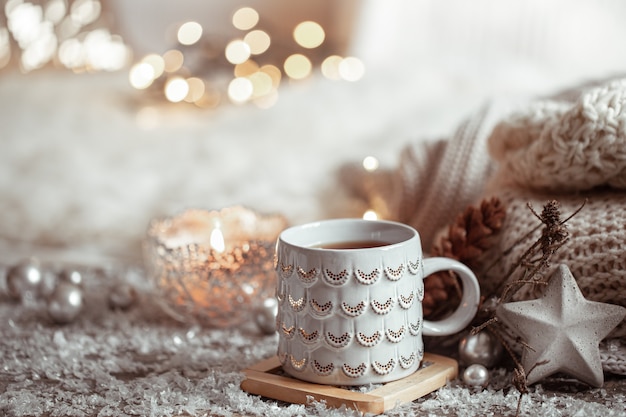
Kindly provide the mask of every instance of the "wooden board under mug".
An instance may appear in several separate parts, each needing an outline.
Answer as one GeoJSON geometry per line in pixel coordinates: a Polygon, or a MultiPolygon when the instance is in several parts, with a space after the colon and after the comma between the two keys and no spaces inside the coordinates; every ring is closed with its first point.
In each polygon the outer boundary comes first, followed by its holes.
{"type": "Polygon", "coordinates": [[[307,404],[313,401],[324,401],[327,406],[337,408],[343,406],[365,413],[380,414],[401,404],[415,400],[445,385],[448,381],[457,377],[458,373],[458,363],[454,359],[429,353],[425,353],[421,366],[416,372],[402,379],[386,383],[368,392],[364,393],[337,386],[318,384],[299,380],[290,376],[281,374],[282,369],[279,361],[276,356],[265,360],[243,371],[247,377],[241,383],[241,388],[246,392],[285,402],[301,404],[307,404]]]}

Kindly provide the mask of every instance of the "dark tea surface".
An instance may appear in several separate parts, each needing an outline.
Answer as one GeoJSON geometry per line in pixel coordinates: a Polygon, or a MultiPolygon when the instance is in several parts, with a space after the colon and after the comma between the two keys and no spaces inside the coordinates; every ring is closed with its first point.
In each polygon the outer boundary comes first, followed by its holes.
{"type": "Polygon", "coordinates": [[[315,245],[311,246],[315,248],[330,249],[355,249],[372,248],[384,246],[391,244],[387,242],[375,240],[359,240],[357,241],[331,242],[315,245]]]}

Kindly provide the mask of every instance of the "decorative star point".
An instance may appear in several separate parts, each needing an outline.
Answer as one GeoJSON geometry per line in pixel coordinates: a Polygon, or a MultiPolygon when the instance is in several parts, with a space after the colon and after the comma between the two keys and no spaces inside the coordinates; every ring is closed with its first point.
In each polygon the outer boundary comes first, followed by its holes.
{"type": "Polygon", "coordinates": [[[496,313],[498,318],[524,339],[531,349],[525,348],[522,355],[522,362],[529,385],[557,372],[566,373],[590,385],[598,387],[603,386],[604,378],[599,349],[599,342],[626,317],[626,308],[616,305],[592,301],[585,299],[568,267],[560,264],[550,280],[542,297],[534,300],[511,302],[500,306],[496,313]]]}

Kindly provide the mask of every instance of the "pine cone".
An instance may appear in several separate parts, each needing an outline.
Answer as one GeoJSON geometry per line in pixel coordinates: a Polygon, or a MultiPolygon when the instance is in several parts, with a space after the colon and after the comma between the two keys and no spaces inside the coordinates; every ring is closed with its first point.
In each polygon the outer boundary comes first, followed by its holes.
{"type": "MultiPolygon", "coordinates": [[[[458,216],[455,222],[448,227],[448,234],[440,239],[439,244],[434,246],[431,255],[436,256],[443,256],[458,260],[471,268],[477,266],[481,256],[493,245],[493,238],[501,229],[506,212],[504,207],[500,200],[494,197],[488,200],[483,200],[478,208],[471,206],[458,216]]],[[[446,311],[459,300],[462,291],[459,285],[456,275],[450,272],[440,272],[430,275],[425,281],[425,294],[422,306],[425,316],[429,316],[440,311],[446,311]]]]}

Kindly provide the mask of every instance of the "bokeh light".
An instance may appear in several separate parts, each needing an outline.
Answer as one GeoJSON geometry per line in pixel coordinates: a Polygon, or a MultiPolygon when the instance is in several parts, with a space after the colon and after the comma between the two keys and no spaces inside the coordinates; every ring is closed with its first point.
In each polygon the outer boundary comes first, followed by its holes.
{"type": "MultiPolygon", "coordinates": [[[[233,38],[217,38],[217,43],[209,39],[198,45],[207,35],[199,22],[185,21],[177,27],[176,39],[181,46],[194,46],[195,49],[181,47],[170,50],[161,55],[153,53],[144,57],[130,69],[129,79],[134,88],[143,89],[150,87],[162,88],[167,100],[171,102],[189,102],[200,108],[214,108],[225,100],[237,104],[251,103],[261,108],[271,108],[278,100],[279,88],[285,77],[289,80],[303,80],[312,75],[318,65],[322,75],[328,79],[354,81],[358,80],[364,76],[364,64],[355,57],[345,58],[339,55],[330,53],[332,42],[326,42],[326,34],[322,25],[312,20],[301,21],[292,29],[293,42],[278,42],[273,31],[258,27],[260,20],[259,12],[250,6],[234,9],[231,22],[234,28],[245,32],[233,38]],[[324,46],[318,51],[302,52],[302,48],[312,49],[324,46]]],[[[67,43],[66,61],[78,60],[81,55],[77,43],[67,43]]],[[[364,169],[370,169],[377,160],[373,159],[364,160],[364,169]]],[[[77,29],[68,25],[67,33],[77,29]]],[[[56,11],[56,20],[64,13],[56,11]]],[[[96,0],[79,0],[86,4],[96,0]]],[[[66,0],[48,0],[63,3],[66,0]]],[[[55,8],[63,9],[58,4],[55,8]]],[[[24,0],[8,0],[14,2],[24,0]]]]}
{"type": "Polygon", "coordinates": [[[254,30],[245,35],[244,42],[248,44],[250,49],[250,53],[254,55],[259,55],[267,51],[271,44],[271,39],[269,35],[264,31],[260,30],[254,30]]]}
{"type": "Polygon", "coordinates": [[[82,26],[72,20],[71,16],[65,16],[57,27],[57,32],[60,39],[66,39],[77,36],[80,31],[82,26]]]}
{"type": "Polygon", "coordinates": [[[250,99],[253,93],[254,89],[252,82],[248,78],[242,77],[237,77],[230,82],[228,88],[228,96],[232,102],[237,103],[244,103],[250,99]]]}
{"type": "Polygon", "coordinates": [[[334,80],[340,80],[341,76],[339,72],[339,68],[340,64],[344,59],[340,56],[336,55],[332,55],[326,58],[325,58],[321,65],[321,71],[324,76],[329,79],[334,80]]]}
{"type": "Polygon", "coordinates": [[[44,13],[45,19],[51,22],[56,25],[62,21],[65,16],[67,12],[67,6],[65,0],[50,0],[44,5],[45,9],[44,13]]]}
{"type": "Polygon", "coordinates": [[[203,30],[202,26],[197,22],[193,21],[189,21],[181,25],[177,33],[177,38],[179,43],[186,46],[195,44],[199,41],[202,36],[203,30]]]}
{"type": "Polygon", "coordinates": [[[250,7],[244,7],[237,10],[233,15],[232,22],[234,27],[240,30],[247,30],[251,29],[256,26],[259,20],[259,16],[258,12],[254,9],[250,7]]]}
{"type": "Polygon", "coordinates": [[[258,71],[259,71],[259,65],[254,61],[250,59],[242,63],[235,65],[234,72],[235,77],[246,77],[258,71]]]}
{"type": "Polygon", "coordinates": [[[202,99],[204,95],[205,91],[205,84],[203,80],[197,77],[191,77],[186,80],[188,85],[189,90],[188,93],[184,99],[185,101],[190,103],[194,103],[202,99]]]}
{"type": "Polygon", "coordinates": [[[284,68],[285,72],[290,78],[298,80],[303,79],[307,77],[311,74],[312,68],[312,64],[310,60],[305,56],[301,54],[293,54],[286,59],[284,63],[284,68]]]}
{"type": "Polygon", "coordinates": [[[170,50],[163,53],[164,69],[165,71],[171,73],[178,71],[183,66],[184,60],[184,56],[182,52],[178,50],[170,50]]]}
{"type": "Polygon", "coordinates": [[[156,54],[148,54],[140,61],[149,65],[153,68],[154,72],[153,76],[155,79],[161,76],[165,69],[165,60],[160,55],[156,54]]]}
{"type": "Polygon", "coordinates": [[[343,59],[339,65],[339,73],[341,76],[341,78],[347,81],[358,81],[364,76],[365,68],[361,60],[355,57],[348,57],[343,59]]]}
{"type": "Polygon", "coordinates": [[[277,88],[279,85],[282,77],[282,73],[280,69],[274,65],[268,64],[261,67],[260,71],[267,74],[272,80],[273,87],[277,88]]]}
{"type": "Polygon", "coordinates": [[[150,86],[153,82],[155,78],[155,72],[153,66],[146,62],[141,62],[132,66],[129,73],[129,81],[132,86],[137,89],[144,89],[150,86]]]}
{"type": "Polygon", "coordinates": [[[111,35],[107,29],[98,29],[92,31],[87,34],[83,43],[86,59],[85,66],[93,70],[116,71],[122,68],[128,60],[130,52],[119,36],[111,35]]]}
{"type": "Polygon", "coordinates": [[[369,172],[373,172],[379,168],[379,162],[377,158],[373,156],[368,156],[363,159],[362,164],[365,170],[369,172]]]}
{"type": "Polygon", "coordinates": [[[293,31],[293,37],[297,44],[305,48],[311,49],[320,46],[324,42],[325,36],[324,30],[320,24],[312,21],[305,21],[298,24],[293,31]]]}
{"type": "Polygon", "coordinates": [[[43,23],[43,12],[41,6],[30,3],[13,2],[6,5],[6,9],[8,28],[11,33],[18,44],[20,48],[24,49],[37,40],[42,30],[41,26],[43,23]]]}
{"type": "Polygon", "coordinates": [[[258,71],[248,77],[253,86],[253,97],[260,97],[268,94],[272,91],[273,85],[272,78],[266,73],[258,71]]]}
{"type": "Polygon", "coordinates": [[[184,78],[180,77],[172,77],[166,82],[164,92],[165,90],[165,97],[171,102],[176,103],[184,100],[189,92],[189,86],[187,82],[184,78]]]}
{"type": "Polygon", "coordinates": [[[84,64],[85,58],[83,46],[79,40],[75,38],[71,38],[64,41],[59,47],[58,56],[61,63],[67,68],[76,68],[80,67],[84,64]]]}
{"type": "MultiPolygon", "coordinates": [[[[10,0],[5,3],[4,11],[7,23],[8,35],[12,36],[19,48],[20,55],[19,62],[22,71],[27,72],[40,68],[50,63],[63,66],[76,72],[91,71],[116,71],[127,65],[130,55],[130,50],[120,36],[113,35],[105,28],[88,30],[84,27],[96,21],[101,17],[102,6],[98,0],[77,0],[70,2],[63,0],[50,0],[36,3],[19,0],[10,0]]],[[[6,62],[10,48],[10,36],[0,34],[0,65],[6,62]]]]}
{"type": "Polygon", "coordinates": [[[78,24],[82,26],[88,25],[98,19],[100,15],[101,11],[101,5],[99,1],[95,0],[77,0],[72,3],[70,11],[70,15],[73,21],[78,24]]]}
{"type": "Polygon", "coordinates": [[[225,56],[228,61],[232,64],[240,64],[246,61],[250,56],[251,52],[250,47],[247,43],[242,40],[237,39],[228,43],[225,50],[225,56]]]}

